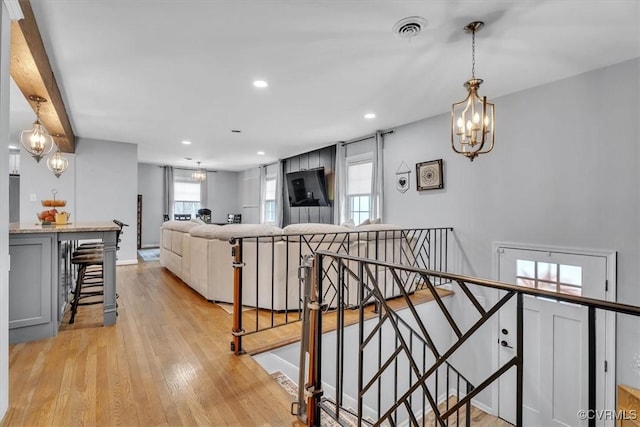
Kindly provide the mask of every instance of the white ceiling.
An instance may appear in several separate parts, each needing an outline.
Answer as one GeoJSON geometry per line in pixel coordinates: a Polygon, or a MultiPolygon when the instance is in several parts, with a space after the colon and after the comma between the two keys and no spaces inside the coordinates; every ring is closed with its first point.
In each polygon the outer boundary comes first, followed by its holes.
{"type": "MultiPolygon", "coordinates": [[[[139,162],[192,166],[199,160],[208,169],[239,170],[271,161],[449,111],[451,104],[465,98],[464,82],[471,77],[471,36],[461,30],[470,21],[481,20],[487,24],[476,36],[476,76],[485,80],[479,93],[493,98],[640,56],[640,2],[604,0],[513,0],[497,1],[475,0],[390,0],[384,1],[342,0],[30,0],[76,136],[138,144],[139,162]],[[425,31],[418,37],[404,40],[391,34],[393,25],[402,18],[418,15],[428,20],[425,31]],[[251,85],[258,78],[269,81],[268,89],[258,90],[251,85]],[[378,115],[373,121],[362,118],[369,111],[378,115]],[[180,144],[183,138],[194,142],[190,147],[180,144]]],[[[12,90],[12,135],[28,127],[35,117],[15,86],[12,90]]],[[[500,126],[500,102],[496,104],[496,125],[500,126]]]]}

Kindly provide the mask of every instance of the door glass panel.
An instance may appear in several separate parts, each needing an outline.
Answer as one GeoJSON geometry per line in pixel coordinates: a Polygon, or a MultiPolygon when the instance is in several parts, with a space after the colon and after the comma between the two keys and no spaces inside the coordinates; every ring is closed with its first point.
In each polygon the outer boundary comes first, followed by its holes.
{"type": "Polygon", "coordinates": [[[576,286],[581,286],[582,282],[582,269],[580,266],[564,265],[560,265],[560,282],[576,286]]]}
{"type": "Polygon", "coordinates": [[[522,286],[554,292],[567,293],[567,294],[581,296],[582,294],[582,266],[577,266],[521,259],[516,259],[516,285],[522,286]]]}
{"type": "Polygon", "coordinates": [[[538,283],[538,288],[542,290],[554,292],[558,291],[557,290],[557,284],[552,282],[540,281],[538,283]]]}
{"type": "Polygon", "coordinates": [[[517,259],[517,276],[531,278],[535,278],[535,261],[523,260],[517,259]]]}
{"type": "Polygon", "coordinates": [[[548,263],[542,262],[538,262],[538,273],[537,278],[544,280],[553,282],[557,281],[557,264],[548,263]]]}

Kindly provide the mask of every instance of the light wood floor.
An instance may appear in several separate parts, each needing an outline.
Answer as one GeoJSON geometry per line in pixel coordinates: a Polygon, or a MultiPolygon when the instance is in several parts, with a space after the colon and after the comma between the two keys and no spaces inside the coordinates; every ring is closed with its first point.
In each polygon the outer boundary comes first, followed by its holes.
{"type": "MultiPolygon", "coordinates": [[[[56,338],[10,346],[10,407],[0,426],[58,426],[75,425],[98,426],[173,426],[192,425],[215,426],[297,426],[302,425],[290,413],[291,397],[248,355],[237,357],[230,350],[231,316],[218,306],[205,300],[155,262],[140,262],[137,266],[122,266],[117,269],[119,315],[116,326],[101,327],[101,306],[80,307],[75,325],[68,325],[68,313],[56,338]]],[[[300,330],[297,324],[276,329],[269,333],[245,337],[245,343],[254,351],[292,341],[300,330]]],[[[494,418],[482,413],[477,420],[474,415],[474,425],[492,425],[494,418]]],[[[330,328],[332,321],[327,320],[324,328],[330,328]]]]}
{"type": "Polygon", "coordinates": [[[101,306],[80,307],[75,325],[68,325],[68,315],[57,337],[35,342],[10,346],[10,407],[1,426],[51,426],[74,425],[101,426],[173,426],[192,425],[215,426],[275,426],[298,425],[296,418],[290,415],[290,396],[249,356],[236,357],[229,351],[231,316],[217,306],[206,301],[161,267],[158,262],[147,262],[132,266],[122,266],[117,269],[119,315],[116,326],[102,327],[100,321],[101,306]]]}

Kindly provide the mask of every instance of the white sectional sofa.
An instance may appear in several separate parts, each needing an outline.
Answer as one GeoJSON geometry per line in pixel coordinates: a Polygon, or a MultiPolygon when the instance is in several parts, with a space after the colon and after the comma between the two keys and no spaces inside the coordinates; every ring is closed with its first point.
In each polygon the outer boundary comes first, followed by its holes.
{"type": "Polygon", "coordinates": [[[191,251],[191,247],[189,231],[198,225],[197,223],[188,221],[167,221],[163,223],[161,230],[160,255],[160,264],[172,272],[184,282],[191,283],[191,262],[190,258],[191,251]]]}
{"type": "MultiPolygon", "coordinates": [[[[243,262],[243,305],[279,311],[300,309],[300,283],[298,277],[298,268],[304,255],[311,254],[320,249],[363,257],[376,258],[397,262],[401,262],[409,245],[402,240],[402,228],[385,224],[375,224],[352,228],[329,224],[293,224],[282,229],[271,225],[250,224],[204,225],[182,221],[168,221],[163,224],[160,263],[209,301],[232,303],[234,290],[231,239],[242,240],[243,262]]],[[[337,305],[337,268],[325,268],[327,280],[323,281],[324,300],[331,308],[337,305]]],[[[399,295],[399,291],[394,287],[390,272],[382,266],[374,271],[386,297],[399,295]]],[[[346,305],[356,305],[358,296],[356,290],[350,289],[344,296],[346,305]]]]}
{"type": "MultiPolygon", "coordinates": [[[[246,266],[243,270],[243,281],[246,285],[243,290],[244,305],[255,305],[255,292],[251,292],[252,278],[256,276],[256,268],[260,269],[262,279],[259,283],[265,283],[268,276],[266,269],[269,264],[265,262],[257,263],[256,250],[256,244],[265,247],[260,252],[262,258],[268,257],[267,248],[281,240],[282,229],[269,225],[247,224],[229,224],[224,226],[208,225],[201,225],[190,230],[192,259],[191,263],[192,283],[186,283],[210,301],[233,303],[233,264],[231,238],[247,238],[244,248],[246,266]]],[[[269,278],[272,272],[269,268],[268,272],[269,278]]]]}

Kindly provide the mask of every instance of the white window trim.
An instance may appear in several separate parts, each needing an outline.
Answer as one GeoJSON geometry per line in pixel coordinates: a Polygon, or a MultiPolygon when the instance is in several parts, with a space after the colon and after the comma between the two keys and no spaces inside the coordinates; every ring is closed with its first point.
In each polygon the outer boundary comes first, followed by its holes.
{"type": "Polygon", "coordinates": [[[277,213],[274,211],[275,216],[273,221],[266,221],[266,211],[267,201],[272,200],[274,201],[274,204],[277,204],[277,184],[278,186],[277,177],[277,173],[272,173],[270,174],[265,174],[264,178],[263,193],[262,197],[264,201],[262,208],[263,211],[262,214],[263,223],[272,225],[276,224],[277,218],[277,213]],[[276,194],[273,199],[266,199],[266,183],[271,180],[275,181],[276,188],[276,194]]]}
{"type": "MultiPolygon", "coordinates": [[[[373,168],[375,167],[374,162],[374,156],[372,152],[363,153],[346,157],[346,166],[345,171],[346,175],[346,193],[345,198],[346,208],[345,212],[346,212],[347,219],[353,219],[351,214],[350,205],[350,194],[348,190],[349,186],[348,178],[349,168],[351,166],[366,163],[372,163],[372,175],[370,185],[371,183],[370,189],[368,193],[372,201],[373,197],[374,173],[373,168]]],[[[373,212],[373,206],[370,206],[370,216],[373,212]]]]}

